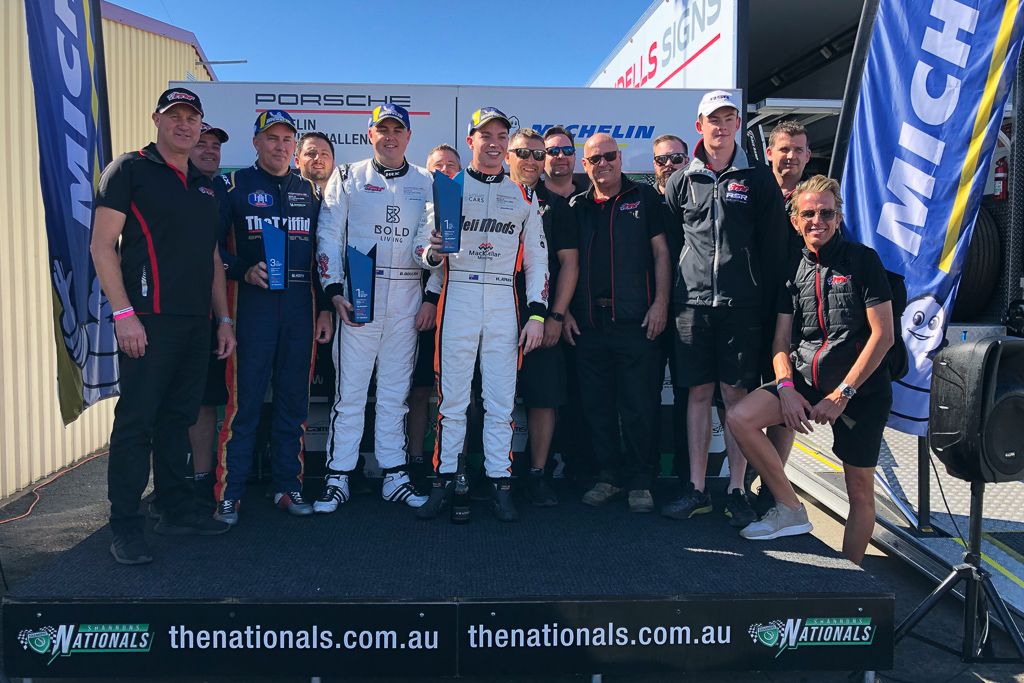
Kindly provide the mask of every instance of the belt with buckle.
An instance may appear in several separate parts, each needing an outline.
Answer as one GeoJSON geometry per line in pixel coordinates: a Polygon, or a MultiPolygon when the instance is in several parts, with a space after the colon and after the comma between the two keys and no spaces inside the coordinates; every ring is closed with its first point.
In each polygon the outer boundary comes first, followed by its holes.
{"type": "Polygon", "coordinates": [[[598,298],[594,298],[594,303],[597,307],[604,308],[612,308],[613,304],[613,300],[609,298],[596,297],[598,298]]]}

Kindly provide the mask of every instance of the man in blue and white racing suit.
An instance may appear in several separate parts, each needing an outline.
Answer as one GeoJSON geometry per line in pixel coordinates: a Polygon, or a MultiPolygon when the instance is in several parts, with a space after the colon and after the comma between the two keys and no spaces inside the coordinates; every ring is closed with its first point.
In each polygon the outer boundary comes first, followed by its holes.
{"type": "Polygon", "coordinates": [[[315,513],[332,513],[350,497],[349,475],[357,466],[368,390],[373,370],[377,370],[376,389],[375,456],[384,473],[382,498],[419,508],[428,498],[416,494],[406,472],[408,453],[405,426],[407,403],[418,340],[415,318],[422,307],[429,316],[434,313],[434,303],[423,303],[422,270],[414,251],[416,237],[432,211],[432,178],[425,169],[409,164],[404,156],[412,133],[408,112],[398,105],[386,104],[374,108],[367,127],[375,156],[360,162],[338,166],[329,178],[319,219],[318,266],[322,285],[339,316],[333,347],[333,359],[336,370],[336,391],[328,438],[327,475],[324,493],[314,504],[315,513]],[[354,322],[350,282],[346,270],[346,246],[368,255],[375,247],[373,321],[363,324],[354,322]]]}

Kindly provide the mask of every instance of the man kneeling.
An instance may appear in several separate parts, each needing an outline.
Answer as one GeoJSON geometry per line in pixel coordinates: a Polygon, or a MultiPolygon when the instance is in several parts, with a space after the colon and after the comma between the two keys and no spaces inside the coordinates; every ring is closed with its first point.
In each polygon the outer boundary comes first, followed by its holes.
{"type": "Polygon", "coordinates": [[[885,269],[873,249],[844,239],[840,231],[842,201],[837,181],[818,175],[798,185],[794,193],[789,220],[804,241],[803,256],[780,295],[773,347],[773,363],[776,379],[747,396],[728,416],[729,425],[747,457],[778,502],[762,518],[740,530],[743,538],[762,540],[807,533],[813,528],[784,472],[781,457],[762,430],[767,426],[783,424],[805,434],[813,430],[812,423],[832,425],[834,453],[842,460],[850,507],[843,540],[843,554],[858,565],[862,561],[875,520],[873,474],[892,400],[890,372],[885,357],[894,340],[891,290],[885,269]]]}

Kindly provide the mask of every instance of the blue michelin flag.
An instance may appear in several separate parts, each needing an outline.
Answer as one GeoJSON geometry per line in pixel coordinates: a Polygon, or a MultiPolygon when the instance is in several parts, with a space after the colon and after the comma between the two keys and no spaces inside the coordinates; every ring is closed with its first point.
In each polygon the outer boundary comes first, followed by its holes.
{"type": "Polygon", "coordinates": [[[57,353],[59,403],[65,425],[75,420],[91,404],[118,393],[117,345],[109,303],[102,292],[89,252],[93,211],[93,197],[102,170],[111,157],[99,0],[49,3],[25,0],[27,33],[37,121],[41,187],[45,213],[57,353]]]}
{"type": "Polygon", "coordinates": [[[910,354],[910,372],[895,384],[890,426],[915,435],[926,435],[932,360],[941,347],[973,228],[1021,45],[1021,6],[1018,0],[932,0],[917,2],[880,0],[864,68],[843,175],[845,223],[853,238],[875,249],[888,269],[905,275],[909,299],[900,330],[910,354]]]}

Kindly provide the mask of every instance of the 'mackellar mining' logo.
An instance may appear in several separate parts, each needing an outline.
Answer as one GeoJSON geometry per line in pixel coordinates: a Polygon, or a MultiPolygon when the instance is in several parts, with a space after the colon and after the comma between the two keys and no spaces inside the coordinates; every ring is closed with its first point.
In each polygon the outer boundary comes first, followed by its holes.
{"type": "Polygon", "coordinates": [[[807,646],[857,646],[870,645],[873,641],[876,629],[869,617],[829,618],[819,618],[774,620],[764,624],[759,623],[749,626],[748,632],[754,643],[770,648],[777,648],[776,658],[785,651],[807,646]]]}
{"type": "Polygon", "coordinates": [[[49,656],[48,666],[57,658],[86,653],[91,654],[138,653],[150,652],[153,638],[148,624],[81,624],[73,625],[46,626],[36,630],[26,629],[19,632],[18,638],[23,648],[44,656],[49,656]]]}

